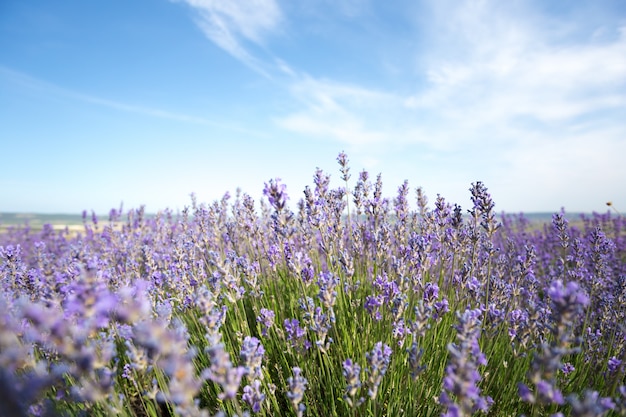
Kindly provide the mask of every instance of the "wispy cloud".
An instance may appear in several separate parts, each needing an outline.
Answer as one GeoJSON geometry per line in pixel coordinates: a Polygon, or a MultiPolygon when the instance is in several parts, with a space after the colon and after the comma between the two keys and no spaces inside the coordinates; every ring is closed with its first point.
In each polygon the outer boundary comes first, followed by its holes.
{"type": "Polygon", "coordinates": [[[186,123],[197,124],[216,127],[223,129],[245,133],[250,135],[263,137],[267,135],[260,132],[242,128],[233,124],[223,123],[212,120],[202,117],[150,107],[136,105],[104,98],[75,91],[0,65],[0,77],[4,78],[15,84],[19,84],[26,88],[37,90],[46,94],[63,97],[82,102],[105,107],[119,111],[138,114],[146,116],[186,123]]]}
{"type": "MultiPolygon", "coordinates": [[[[284,57],[272,56],[269,35],[279,32],[287,18],[274,1],[259,1],[258,11],[251,16],[239,1],[223,7],[212,1],[187,0],[197,11],[205,34],[215,43],[247,65],[265,74],[271,73],[273,81],[293,98],[291,109],[273,118],[280,128],[306,137],[338,142],[374,165],[388,148],[419,146],[420,152],[445,165],[447,156],[464,164],[466,174],[480,171],[482,175],[492,175],[494,188],[536,184],[552,177],[554,189],[572,181],[589,188],[601,178],[626,178],[626,165],[620,164],[617,156],[626,152],[626,24],[616,19],[593,19],[593,14],[577,3],[568,4],[567,19],[552,17],[539,2],[503,2],[488,0],[423,1],[417,15],[405,14],[408,29],[398,36],[413,36],[417,46],[393,57],[397,77],[405,77],[400,88],[392,88],[377,80],[368,83],[338,81],[332,67],[311,69],[296,67],[284,57]],[[268,48],[270,58],[264,60],[252,55],[250,45],[261,45],[268,48]],[[586,164],[594,173],[586,178],[577,167],[586,164]],[[589,153],[590,141],[598,145],[589,153]]],[[[330,13],[371,19],[367,1],[347,0],[336,5],[330,13]]],[[[389,36],[383,44],[371,37],[370,52],[389,57],[389,36]]],[[[321,2],[300,6],[300,11],[314,19],[321,2]]],[[[594,189],[609,193],[610,180],[594,189]]],[[[536,198],[555,199],[548,190],[545,195],[536,198]]],[[[520,199],[536,191],[517,193],[520,199]]],[[[380,73],[385,72],[385,62],[380,62],[380,73]]],[[[519,207],[523,202],[502,202],[519,207]]]]}
{"type": "Polygon", "coordinates": [[[418,57],[408,57],[407,67],[414,61],[421,62],[413,76],[415,91],[387,91],[356,85],[347,85],[327,80],[314,80],[306,77],[294,78],[290,90],[303,104],[302,108],[280,119],[279,125],[298,132],[314,135],[322,134],[341,142],[369,144],[373,141],[419,142],[441,147],[441,139],[445,139],[445,147],[452,145],[453,136],[460,134],[454,141],[460,145],[473,142],[477,136],[498,132],[506,140],[541,127],[548,129],[579,121],[583,117],[593,117],[599,112],[620,111],[626,103],[626,26],[602,27],[603,36],[599,40],[598,29],[591,27],[585,32],[571,22],[564,24],[547,20],[531,10],[518,7],[502,7],[501,3],[485,1],[467,1],[439,8],[440,2],[433,2],[431,21],[426,28],[419,28],[431,46],[418,57]],[[575,38],[570,32],[572,24],[579,32],[575,38]]]}
{"type": "Polygon", "coordinates": [[[264,75],[269,76],[268,70],[264,67],[264,62],[256,57],[249,51],[247,44],[252,43],[263,47],[266,37],[276,31],[282,21],[282,12],[276,0],[231,0],[227,1],[215,0],[175,0],[185,3],[194,9],[196,13],[196,23],[207,37],[218,46],[251,68],[264,75]]]}
{"type": "Polygon", "coordinates": [[[441,40],[429,55],[427,71],[428,88],[411,96],[407,104],[415,108],[436,108],[456,121],[472,120],[471,125],[507,122],[519,116],[529,117],[539,122],[562,122],[597,111],[623,106],[626,98],[626,26],[613,28],[613,39],[602,41],[593,40],[595,29],[590,29],[585,38],[574,43],[566,27],[558,28],[558,22],[553,22],[549,29],[538,24],[537,19],[527,10],[524,20],[513,14],[522,11],[497,8],[490,2],[467,2],[473,6],[471,13],[462,9],[456,14],[446,14],[446,21],[455,23],[454,27],[447,29],[446,23],[441,22],[441,38],[458,40],[446,48],[441,40]],[[468,97],[476,98],[472,104],[467,102],[468,97]]]}
{"type": "Polygon", "coordinates": [[[374,113],[383,105],[393,105],[398,99],[392,95],[364,88],[335,82],[328,80],[319,80],[303,74],[297,74],[290,80],[289,89],[291,93],[304,108],[289,115],[275,119],[277,124],[283,128],[303,134],[322,137],[351,145],[360,145],[376,143],[386,140],[388,132],[379,131],[365,115],[374,117],[374,113]]]}

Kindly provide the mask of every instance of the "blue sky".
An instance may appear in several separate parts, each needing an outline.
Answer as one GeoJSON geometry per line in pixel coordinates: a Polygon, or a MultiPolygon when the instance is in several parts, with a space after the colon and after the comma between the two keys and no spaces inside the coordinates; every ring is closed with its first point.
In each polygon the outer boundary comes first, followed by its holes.
{"type": "Polygon", "coordinates": [[[318,167],[332,174],[334,187],[341,185],[335,156],[343,150],[349,155],[353,186],[359,171],[382,173],[385,195],[392,197],[405,178],[412,188],[422,186],[432,202],[438,194],[469,209],[471,182],[483,181],[490,190],[498,211],[605,211],[607,200],[626,213],[626,4],[621,0],[554,1],[420,0],[386,2],[371,0],[182,0],[32,1],[7,0],[0,3],[0,211],[79,213],[84,209],[104,213],[123,202],[125,209],[145,205],[148,212],[190,205],[190,192],[207,204],[238,187],[258,200],[268,179],[280,177],[287,185],[293,206],[318,167]]]}

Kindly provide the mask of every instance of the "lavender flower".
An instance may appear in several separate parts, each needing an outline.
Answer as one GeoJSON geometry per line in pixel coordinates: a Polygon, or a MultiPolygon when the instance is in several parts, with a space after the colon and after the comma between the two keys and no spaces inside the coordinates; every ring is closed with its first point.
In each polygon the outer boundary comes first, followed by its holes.
{"type": "Polygon", "coordinates": [[[256,379],[263,380],[262,367],[263,356],[265,352],[265,350],[259,340],[254,337],[246,336],[243,341],[240,353],[240,360],[246,372],[246,375],[249,381],[256,379]]]}
{"type": "Polygon", "coordinates": [[[423,349],[419,348],[417,342],[413,342],[411,346],[407,351],[409,355],[409,368],[411,372],[411,376],[415,381],[421,373],[426,369],[426,366],[421,364],[421,360],[424,352],[423,349]]]}
{"type": "Polygon", "coordinates": [[[297,351],[302,352],[308,350],[311,346],[310,342],[306,338],[306,333],[305,329],[300,326],[300,322],[296,319],[285,319],[284,324],[287,340],[292,348],[295,348],[297,351]]]}
{"type": "Polygon", "coordinates": [[[434,283],[429,282],[425,285],[423,297],[426,304],[431,305],[436,301],[437,301],[439,294],[439,289],[438,285],[434,283]]]}
{"type": "Polygon", "coordinates": [[[281,212],[285,208],[288,197],[286,190],[286,185],[281,182],[280,177],[275,179],[270,179],[269,184],[265,182],[265,187],[263,191],[263,194],[268,197],[270,204],[277,212],[281,212]]]}
{"type": "Polygon", "coordinates": [[[337,162],[339,163],[342,175],[341,179],[345,182],[346,182],[350,179],[349,168],[348,163],[349,161],[344,151],[340,152],[337,158],[337,162]]]}
{"type": "Polygon", "coordinates": [[[410,328],[406,326],[403,318],[393,322],[393,326],[392,335],[393,337],[398,340],[398,346],[402,346],[404,342],[406,336],[411,333],[410,328]]]}
{"type": "Polygon", "coordinates": [[[339,279],[331,273],[327,272],[321,272],[317,282],[319,289],[318,297],[325,307],[328,309],[332,308],[335,304],[337,295],[335,288],[339,283],[339,279]]]}
{"type": "Polygon", "coordinates": [[[373,350],[365,354],[368,365],[367,371],[368,377],[368,394],[371,399],[375,399],[377,395],[378,390],[383,378],[387,371],[391,359],[392,349],[381,342],[377,342],[373,350]]]}
{"type": "Polygon", "coordinates": [[[472,184],[470,191],[472,195],[472,200],[474,204],[474,213],[482,217],[481,225],[485,230],[489,236],[493,235],[500,225],[495,218],[495,213],[493,210],[495,204],[483,183],[480,181],[472,184]]]}
{"type": "Polygon", "coordinates": [[[257,316],[256,321],[261,324],[262,328],[261,333],[264,337],[268,335],[268,330],[272,327],[274,322],[275,314],[272,310],[261,308],[259,316],[257,316]]]}
{"type": "Polygon", "coordinates": [[[239,389],[242,377],[247,373],[244,367],[233,367],[229,355],[225,350],[223,344],[220,343],[216,345],[208,347],[207,350],[211,365],[207,371],[205,377],[220,385],[223,391],[217,396],[221,399],[234,399],[239,389]]]}
{"type": "MultiPolygon", "coordinates": [[[[437,195],[432,212],[421,188],[416,212],[408,205],[409,182],[402,183],[391,201],[383,197],[382,177],[361,172],[353,191],[348,189],[348,158],[342,151],[337,158],[344,186],[332,190],[329,175],[318,169],[295,214],[289,211],[286,186],[278,179],[266,182],[258,213],[251,197],[238,191],[233,203],[228,195],[210,204],[199,204],[194,196],[178,216],[168,210],[149,217],[143,207],[127,212],[127,222],[116,209],[110,212],[108,225],[84,215],[84,228],[79,235],[44,225],[43,229],[2,225],[0,232],[0,415],[111,414],[167,414],[198,417],[281,413],[275,382],[279,383],[298,415],[304,414],[305,388],[321,401],[329,399],[322,377],[307,385],[298,367],[287,381],[274,373],[283,359],[306,361],[307,367],[321,365],[329,372],[338,364],[336,354],[360,351],[350,339],[330,349],[331,336],[351,337],[367,331],[398,343],[401,349],[395,381],[427,394],[432,381],[419,381],[428,363],[425,351],[440,356],[446,313],[462,304],[479,308],[458,313],[457,336],[448,346],[439,404],[444,415],[468,415],[489,409],[490,399],[480,390],[482,369],[488,360],[480,348],[488,348],[500,360],[493,336],[507,324],[516,366],[502,365],[512,376],[525,374],[517,389],[524,408],[535,414],[585,416],[626,415],[626,389],[623,385],[626,344],[626,257],[626,217],[597,213],[568,224],[564,210],[542,228],[530,228],[524,217],[503,216],[501,226],[496,220],[493,201],[481,181],[471,186],[472,218],[463,217],[461,208],[437,195]],[[341,315],[365,306],[365,316],[335,318],[338,298],[343,302],[341,315]],[[571,394],[579,376],[590,384],[571,394]],[[240,348],[238,363],[231,362],[233,344],[240,348]],[[157,399],[162,410],[141,407],[157,399]],[[206,347],[206,356],[195,357],[198,346],[206,347]],[[208,358],[208,369],[196,369],[208,358]],[[299,298],[300,309],[294,312],[294,300],[299,298]],[[197,396],[206,382],[210,387],[197,396]],[[312,341],[318,348],[311,356],[312,341]],[[227,317],[230,307],[237,315],[227,317]]],[[[381,385],[391,363],[392,349],[381,342],[364,355],[362,366],[348,358],[341,364],[346,386],[338,388],[344,404],[334,408],[338,414],[433,414],[435,403],[418,401],[406,408],[402,390],[388,391],[381,385]],[[367,399],[373,404],[365,410],[357,410],[367,399]]],[[[505,399],[493,413],[514,415],[514,399],[505,399]]],[[[312,415],[329,414],[329,409],[317,400],[308,402],[312,415]]],[[[494,390],[499,399],[511,389],[494,390]]]]}
{"type": "Polygon", "coordinates": [[[585,390],[582,400],[575,394],[568,396],[567,401],[572,406],[571,415],[573,417],[601,417],[606,415],[610,411],[614,409],[616,405],[610,398],[600,398],[598,392],[589,390],[585,390]]]}
{"type": "Polygon", "coordinates": [[[260,390],[261,386],[261,380],[253,380],[251,385],[247,385],[243,388],[243,392],[242,399],[244,401],[251,407],[253,412],[256,413],[260,412],[262,404],[266,397],[260,390]]]}
{"type": "Polygon", "coordinates": [[[588,304],[589,300],[585,292],[581,290],[578,284],[572,281],[565,285],[559,280],[555,280],[546,291],[551,300],[552,319],[553,323],[551,329],[555,340],[550,345],[546,342],[541,343],[539,350],[534,356],[528,377],[535,388],[534,393],[532,389],[523,384],[519,384],[520,395],[524,401],[531,403],[550,404],[562,404],[564,400],[563,395],[557,386],[556,373],[563,368],[562,358],[567,354],[575,352],[570,346],[573,341],[571,333],[575,318],[581,314],[583,308],[588,304]]]}
{"type": "Polygon", "coordinates": [[[576,282],[568,282],[565,286],[561,280],[554,280],[547,291],[552,303],[553,320],[564,325],[571,325],[576,315],[580,313],[585,306],[589,303],[589,297],[580,287],[576,282]]]}
{"type": "Polygon", "coordinates": [[[287,393],[287,397],[291,402],[298,417],[302,417],[304,412],[306,409],[305,405],[302,402],[304,397],[304,393],[306,389],[308,382],[306,378],[301,375],[301,369],[298,367],[292,367],[293,377],[288,377],[287,382],[289,387],[289,391],[287,393]]]}
{"type": "Polygon", "coordinates": [[[343,363],[343,375],[346,380],[346,388],[345,393],[343,398],[347,402],[350,407],[354,407],[359,405],[363,400],[361,397],[358,401],[355,401],[355,398],[362,385],[360,378],[361,367],[350,359],[346,359],[343,363]]]}
{"type": "Polygon", "coordinates": [[[620,370],[621,363],[622,365],[622,360],[614,356],[610,358],[609,359],[607,365],[608,370],[610,374],[613,374],[620,370]]]}
{"type": "Polygon", "coordinates": [[[364,308],[373,316],[376,321],[382,320],[382,315],[379,308],[383,303],[382,296],[367,296],[365,301],[364,308]]]}
{"type": "Polygon", "coordinates": [[[477,384],[482,380],[477,367],[481,365],[486,365],[487,361],[478,344],[482,321],[482,310],[471,310],[467,309],[463,314],[457,313],[458,320],[457,331],[457,344],[450,343],[448,346],[449,356],[448,364],[446,368],[446,375],[443,380],[443,391],[439,399],[446,411],[442,416],[448,417],[469,416],[478,411],[487,412],[493,400],[489,397],[481,396],[481,391],[477,384]]]}

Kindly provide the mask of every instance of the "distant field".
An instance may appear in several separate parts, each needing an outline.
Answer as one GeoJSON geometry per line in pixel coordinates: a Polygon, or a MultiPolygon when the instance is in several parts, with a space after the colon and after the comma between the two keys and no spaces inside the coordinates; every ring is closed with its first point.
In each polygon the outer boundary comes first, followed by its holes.
{"type": "Polygon", "coordinates": [[[60,224],[67,225],[83,224],[82,215],[78,214],[77,215],[69,214],[45,214],[23,213],[15,213],[5,212],[0,214],[0,224],[7,226],[8,225],[21,225],[27,223],[32,226],[41,225],[48,223],[54,225],[60,224]]]}
{"type": "MultiPolygon", "coordinates": [[[[70,232],[77,232],[83,230],[84,227],[82,215],[78,214],[55,214],[15,213],[5,212],[0,214],[0,232],[9,228],[28,225],[34,231],[41,230],[45,224],[50,224],[56,230],[60,230],[68,228],[70,232]]],[[[108,221],[108,216],[103,215],[98,217],[101,222],[108,221]]],[[[91,224],[91,216],[89,216],[87,221],[91,224]]]]}
{"type": "MultiPolygon", "coordinates": [[[[80,231],[84,228],[82,214],[51,214],[29,213],[0,212],[0,232],[12,227],[28,225],[34,231],[41,230],[44,224],[51,224],[55,230],[61,230],[67,228],[71,231],[80,231]]],[[[551,221],[553,213],[543,212],[535,213],[524,213],[524,217],[533,225],[537,226],[551,221]]],[[[566,213],[566,218],[573,224],[577,224],[583,213],[566,213]]],[[[98,218],[101,223],[108,223],[108,215],[99,215],[98,218]]],[[[86,222],[91,223],[91,215],[89,215],[86,222]]],[[[147,214],[146,217],[151,217],[154,215],[147,214]]],[[[126,219],[123,215],[121,220],[126,219]]]]}

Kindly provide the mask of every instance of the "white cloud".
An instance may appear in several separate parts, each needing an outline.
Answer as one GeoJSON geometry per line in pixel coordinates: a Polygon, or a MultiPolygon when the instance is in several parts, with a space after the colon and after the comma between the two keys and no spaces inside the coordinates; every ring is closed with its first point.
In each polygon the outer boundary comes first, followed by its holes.
{"type": "Polygon", "coordinates": [[[405,97],[381,91],[328,80],[315,79],[307,75],[298,75],[290,81],[289,89],[301,109],[275,119],[278,126],[305,136],[338,142],[349,146],[354,152],[367,151],[374,153],[391,144],[399,145],[421,143],[431,149],[442,150],[451,150],[454,135],[449,131],[437,131],[431,126],[432,122],[424,120],[424,126],[415,121],[421,116],[410,115],[404,104],[405,97]]]}
{"type": "Polygon", "coordinates": [[[218,46],[250,67],[268,77],[262,61],[257,58],[248,50],[245,43],[250,42],[263,47],[266,37],[277,30],[282,20],[282,13],[278,3],[274,0],[178,0],[189,5],[197,12],[196,23],[208,38],[218,46]]]}
{"type": "Polygon", "coordinates": [[[625,201],[626,195],[621,184],[626,176],[626,166],[623,162],[623,156],[626,152],[626,141],[615,139],[626,137],[626,127],[610,127],[612,128],[580,132],[569,132],[561,137],[553,137],[543,133],[527,139],[527,143],[500,153],[507,170],[502,175],[494,178],[487,184],[503,197],[498,202],[504,207],[526,207],[530,211],[541,211],[554,210],[563,205],[569,211],[605,210],[604,203],[611,200],[625,201]]]}
{"type": "MultiPolygon", "coordinates": [[[[501,2],[479,1],[449,3],[433,2],[433,20],[426,29],[430,45],[420,58],[420,72],[414,74],[416,84],[422,85],[416,92],[391,92],[307,77],[293,77],[290,90],[302,104],[301,108],[278,120],[282,127],[304,134],[327,137],[344,143],[369,145],[374,142],[407,143],[414,142],[425,143],[436,148],[452,148],[455,142],[461,148],[481,136],[503,134],[500,140],[512,140],[531,129],[574,123],[580,117],[604,111],[617,111],[626,104],[626,27],[614,27],[612,35],[599,38],[594,27],[573,39],[571,32],[576,23],[568,22],[560,24],[519,5],[503,6],[501,2]]],[[[603,35],[610,29],[602,27],[603,35]]]]}
{"type": "MultiPolygon", "coordinates": [[[[539,184],[550,178],[554,180],[539,199],[555,199],[549,190],[572,188],[572,180],[589,188],[600,178],[608,179],[591,198],[597,198],[626,175],[616,156],[624,154],[626,105],[626,26],[615,19],[597,19],[581,10],[559,14],[559,19],[533,7],[533,2],[506,2],[483,0],[451,1],[431,0],[413,23],[414,35],[420,47],[392,59],[405,65],[395,76],[412,74],[399,85],[406,87],[392,89],[372,79],[372,84],[345,83],[333,79],[333,67],[312,69],[295,67],[284,57],[258,62],[249,53],[243,41],[262,45],[268,35],[279,30],[282,14],[275,2],[258,0],[270,11],[266,16],[247,16],[241,5],[219,8],[214,1],[186,0],[199,11],[205,32],[210,39],[249,66],[268,69],[294,100],[292,108],[274,119],[279,127],[306,137],[335,141],[347,147],[362,160],[383,161],[388,147],[414,149],[417,144],[422,154],[436,154],[435,162],[445,164],[445,154],[475,160],[465,168],[465,174],[490,176],[500,188],[509,184],[539,184]],[[592,175],[587,178],[580,167],[587,163],[592,175]],[[615,167],[610,171],[603,171],[609,165],[615,167]],[[317,70],[318,76],[308,75],[317,70]]],[[[367,2],[347,0],[338,4],[332,12],[349,16],[368,15],[367,2]]],[[[388,44],[370,44],[372,53],[388,48],[388,44]]],[[[512,201],[517,193],[507,190],[512,201]]],[[[591,1],[584,7],[594,7],[591,1]]],[[[577,8],[577,4],[563,6],[577,8]]]]}
{"type": "Polygon", "coordinates": [[[612,39],[597,41],[596,29],[590,29],[584,38],[575,42],[571,37],[572,22],[561,23],[537,16],[532,11],[513,6],[506,8],[501,3],[485,1],[468,1],[457,9],[434,10],[436,21],[432,25],[433,44],[425,59],[427,78],[430,84],[427,89],[411,96],[407,101],[407,105],[416,109],[435,108],[457,121],[471,121],[470,126],[504,123],[517,116],[527,116],[542,122],[561,122],[596,111],[623,106],[626,98],[626,27],[615,27],[612,39]]]}

